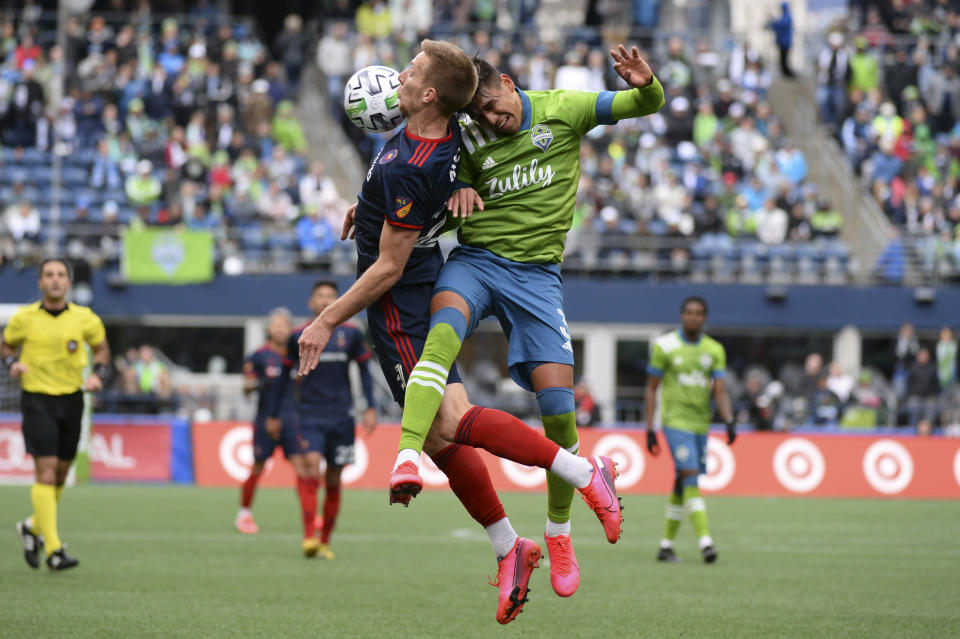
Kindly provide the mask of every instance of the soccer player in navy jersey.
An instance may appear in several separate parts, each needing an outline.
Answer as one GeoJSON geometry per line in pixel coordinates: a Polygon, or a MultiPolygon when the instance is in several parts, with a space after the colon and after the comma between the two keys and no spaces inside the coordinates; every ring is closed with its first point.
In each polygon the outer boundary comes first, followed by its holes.
{"type": "MultiPolygon", "coordinates": [[[[369,434],[375,429],[377,421],[369,363],[371,355],[361,330],[353,324],[343,323],[333,331],[328,346],[316,367],[309,374],[299,377],[295,385],[293,410],[299,448],[298,454],[291,458],[297,478],[297,491],[300,499],[304,538],[301,546],[305,556],[333,559],[334,555],[330,547],[330,537],[336,522],[341,500],[341,476],[343,468],[355,460],[355,426],[354,405],[349,375],[349,364],[354,361],[359,367],[361,383],[367,405],[363,417],[363,425],[369,434]],[[325,493],[322,518],[317,518],[317,494],[319,486],[321,458],[327,463],[324,479],[325,493]]],[[[268,409],[273,420],[282,412],[282,401],[292,373],[299,368],[298,339],[306,325],[293,330],[288,339],[281,384],[274,389],[273,400],[268,409]]],[[[308,305],[316,317],[337,300],[338,288],[334,281],[322,280],[315,283],[308,305]]]]}
{"type": "MultiPolygon", "coordinates": [[[[421,52],[400,75],[400,109],[408,124],[385,144],[367,172],[355,209],[348,212],[343,238],[354,223],[358,256],[358,279],[348,291],[316,318],[300,337],[300,374],[307,374],[319,361],[338,325],[367,307],[371,335],[382,368],[396,401],[402,405],[407,383],[430,383],[429,379],[414,380],[410,375],[419,357],[430,326],[429,312],[432,289],[444,261],[436,240],[447,224],[447,200],[452,192],[460,158],[460,129],[453,115],[470,102],[477,85],[477,71],[468,56],[453,44],[424,40],[421,52]]],[[[498,561],[498,622],[505,624],[516,618],[527,599],[529,579],[540,558],[540,548],[534,541],[519,537],[508,520],[475,446],[520,463],[548,468],[559,458],[575,473],[585,464],[587,480],[593,487],[590,464],[560,448],[510,414],[471,405],[454,364],[437,387],[445,396],[423,449],[449,478],[451,488],[471,515],[486,529],[498,561]],[[478,435],[465,446],[450,441],[461,423],[478,435]]],[[[391,488],[399,476],[404,490],[391,491],[390,502],[407,504],[421,489],[399,461],[391,477],[391,488]]],[[[617,500],[610,485],[605,498],[617,500]]]]}
{"type": "Polygon", "coordinates": [[[268,314],[267,342],[247,358],[243,365],[245,395],[259,390],[256,413],[253,423],[254,462],[249,477],[243,483],[241,489],[241,505],[235,521],[236,528],[243,533],[255,533],[259,530],[250,511],[255,492],[266,462],[273,454],[277,445],[281,445],[285,456],[288,460],[299,452],[296,428],[293,418],[293,385],[287,385],[288,390],[280,401],[279,420],[270,420],[267,408],[274,388],[283,373],[289,339],[292,329],[290,312],[284,308],[278,308],[268,314]]]}

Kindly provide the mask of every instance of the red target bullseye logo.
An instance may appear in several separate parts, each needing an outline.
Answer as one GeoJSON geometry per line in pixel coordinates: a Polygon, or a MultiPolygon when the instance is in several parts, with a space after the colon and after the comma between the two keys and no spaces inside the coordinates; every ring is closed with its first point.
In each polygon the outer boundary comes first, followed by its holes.
{"type": "Polygon", "coordinates": [[[640,481],[645,471],[645,463],[643,451],[633,437],[623,434],[611,434],[602,437],[596,442],[593,448],[592,455],[597,456],[602,455],[609,456],[618,466],[619,476],[616,481],[617,489],[624,489],[632,487],[640,481]]]}
{"type": "Polygon", "coordinates": [[[779,445],[773,456],[773,468],[776,478],[786,489],[796,493],[807,493],[817,488],[822,481],[825,473],[825,463],[823,455],[817,446],[808,440],[800,438],[790,438],[779,445]]]}
{"type": "Polygon", "coordinates": [[[901,444],[892,440],[880,440],[872,444],[865,453],[862,462],[864,475],[870,485],[876,490],[884,494],[896,494],[901,492],[909,485],[913,478],[914,468],[912,457],[907,449],[901,444]]]}
{"type": "Polygon", "coordinates": [[[344,467],[341,478],[344,484],[351,484],[360,479],[366,473],[369,463],[369,454],[368,449],[365,443],[362,439],[356,438],[354,446],[354,462],[344,467]]]}
{"type": "MultiPolygon", "coordinates": [[[[254,459],[252,436],[252,429],[245,425],[232,428],[224,434],[219,445],[218,454],[221,465],[226,473],[237,482],[246,480],[249,475],[254,459]]],[[[273,460],[269,459],[265,465],[264,472],[264,477],[272,470],[273,460]]]]}
{"type": "Polygon", "coordinates": [[[699,488],[708,491],[719,491],[726,487],[734,477],[736,470],[736,461],[732,451],[729,446],[718,438],[712,437],[708,439],[706,454],[706,462],[707,472],[699,477],[699,488]]]}
{"type": "Polygon", "coordinates": [[[525,466],[506,459],[499,459],[501,469],[504,474],[510,481],[519,486],[527,488],[532,488],[537,487],[546,482],[546,471],[538,467],[525,466]]]}
{"type": "Polygon", "coordinates": [[[953,461],[953,470],[955,479],[958,485],[960,485],[960,449],[959,447],[953,461]]]}
{"type": "Polygon", "coordinates": [[[448,479],[446,475],[438,468],[430,457],[425,453],[421,453],[420,475],[425,485],[436,486],[441,486],[447,483],[448,479]]]}

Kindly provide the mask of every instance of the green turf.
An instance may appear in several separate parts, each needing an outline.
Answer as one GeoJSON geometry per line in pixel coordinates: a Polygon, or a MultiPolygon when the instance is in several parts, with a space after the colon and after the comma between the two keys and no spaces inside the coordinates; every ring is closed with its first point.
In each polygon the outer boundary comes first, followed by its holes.
{"type": "MultiPolygon", "coordinates": [[[[0,487],[0,510],[7,533],[0,535],[0,637],[488,637],[498,635],[560,638],[573,637],[803,637],[960,637],[960,507],[952,501],[917,501],[706,498],[720,558],[712,567],[699,563],[689,522],[683,523],[677,548],[682,564],[659,565],[653,559],[661,530],[665,499],[627,496],[624,538],[614,547],[605,542],[598,522],[580,501],[574,505],[574,540],[582,571],[581,589],[570,600],[553,595],[546,566],[534,573],[531,600],[520,618],[503,629],[495,622],[496,590],[485,583],[496,569],[486,537],[448,493],[424,493],[407,509],[387,506],[386,492],[347,491],[334,543],[335,561],[307,560],[299,555],[298,521],[293,490],[260,490],[254,510],[262,532],[248,537],[231,529],[238,491],[189,487],[94,485],[68,489],[61,506],[61,534],[82,564],[63,575],[28,569],[14,534],[14,521],[29,512],[28,487],[0,487]]],[[[509,494],[503,500],[519,533],[542,541],[544,496],[509,494]]]]}

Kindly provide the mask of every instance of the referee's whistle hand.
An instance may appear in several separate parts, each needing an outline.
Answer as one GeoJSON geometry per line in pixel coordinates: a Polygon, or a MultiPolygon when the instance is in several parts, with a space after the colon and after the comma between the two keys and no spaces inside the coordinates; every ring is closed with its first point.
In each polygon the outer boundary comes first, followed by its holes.
{"type": "Polygon", "coordinates": [[[91,392],[96,392],[102,390],[103,386],[102,380],[100,378],[96,373],[91,373],[93,374],[89,375],[84,385],[84,390],[91,392]]]}
{"type": "Polygon", "coordinates": [[[10,377],[15,379],[20,377],[24,373],[27,371],[27,365],[22,362],[18,361],[13,363],[9,370],[10,377]]]}

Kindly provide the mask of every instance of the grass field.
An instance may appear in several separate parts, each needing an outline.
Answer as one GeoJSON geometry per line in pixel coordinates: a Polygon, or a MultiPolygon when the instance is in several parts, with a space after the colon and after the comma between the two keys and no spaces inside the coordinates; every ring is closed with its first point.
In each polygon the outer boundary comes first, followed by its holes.
{"type": "MultiPolygon", "coordinates": [[[[27,568],[14,532],[14,521],[30,512],[27,487],[0,487],[0,511],[7,534],[0,535],[0,637],[458,637],[750,637],[960,637],[960,504],[949,502],[707,498],[719,559],[712,567],[698,561],[693,535],[686,521],[677,546],[684,563],[660,566],[653,559],[661,530],[664,498],[625,497],[625,530],[620,544],[608,545],[593,514],[577,499],[572,532],[582,571],[581,588],[570,600],[553,595],[546,565],[533,574],[531,601],[517,620],[504,628],[495,623],[496,590],[485,583],[497,570],[485,535],[465,514],[450,493],[424,493],[407,509],[386,506],[386,492],[347,491],[334,541],[335,561],[302,559],[293,491],[261,489],[254,511],[262,532],[251,537],[232,530],[237,490],[188,487],[95,485],[68,489],[61,507],[61,534],[82,563],[78,569],[59,575],[27,568]]],[[[510,493],[503,500],[519,533],[542,542],[544,497],[510,493]]]]}

